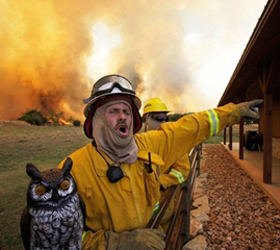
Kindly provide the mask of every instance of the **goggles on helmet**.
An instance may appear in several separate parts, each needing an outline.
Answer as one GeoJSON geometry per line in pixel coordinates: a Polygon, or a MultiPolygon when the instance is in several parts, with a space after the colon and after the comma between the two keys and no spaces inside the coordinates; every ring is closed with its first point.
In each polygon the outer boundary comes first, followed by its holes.
{"type": "Polygon", "coordinates": [[[88,98],[83,100],[85,104],[86,104],[95,99],[102,96],[107,95],[118,93],[127,94],[135,96],[135,92],[132,87],[131,83],[125,78],[118,75],[109,75],[100,79],[95,83],[91,92],[91,96],[88,98]]]}
{"type": "Polygon", "coordinates": [[[93,91],[92,92],[92,96],[96,96],[103,95],[107,93],[122,93],[127,92],[133,94],[131,95],[135,95],[135,93],[132,88],[130,84],[125,82],[108,82],[99,86],[95,86],[93,91]]]}
{"type": "Polygon", "coordinates": [[[89,98],[83,100],[84,103],[87,104],[84,110],[84,114],[86,118],[88,114],[91,109],[92,106],[99,98],[115,94],[122,94],[131,96],[137,108],[140,109],[141,105],[141,103],[140,99],[136,96],[131,84],[127,79],[121,76],[117,75],[107,75],[98,80],[94,85],[89,98]]]}

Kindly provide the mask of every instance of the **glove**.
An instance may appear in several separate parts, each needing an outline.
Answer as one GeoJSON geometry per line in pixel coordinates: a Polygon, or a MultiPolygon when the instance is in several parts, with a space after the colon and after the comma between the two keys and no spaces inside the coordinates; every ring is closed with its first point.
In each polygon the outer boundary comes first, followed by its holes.
{"type": "Polygon", "coordinates": [[[131,231],[125,231],[119,234],[112,231],[108,231],[105,233],[106,241],[106,249],[113,250],[127,250],[131,249],[136,250],[149,250],[153,249],[160,250],[164,250],[165,246],[164,237],[166,236],[165,233],[157,229],[144,228],[142,229],[135,229],[131,231]]]}
{"type": "Polygon", "coordinates": [[[253,108],[256,106],[262,103],[264,101],[261,99],[258,100],[254,100],[249,102],[244,102],[237,104],[237,106],[239,110],[241,117],[245,117],[259,119],[259,112],[253,108]]]}

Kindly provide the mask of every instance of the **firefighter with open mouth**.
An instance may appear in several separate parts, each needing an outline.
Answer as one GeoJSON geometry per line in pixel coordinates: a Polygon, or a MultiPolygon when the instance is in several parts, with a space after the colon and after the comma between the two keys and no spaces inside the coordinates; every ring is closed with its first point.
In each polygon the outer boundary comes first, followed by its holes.
{"type": "Polygon", "coordinates": [[[164,249],[165,245],[164,240],[165,234],[161,230],[145,228],[149,221],[160,197],[160,177],[164,166],[172,166],[179,158],[188,153],[195,146],[219,132],[226,127],[239,122],[242,116],[258,118],[258,113],[253,110],[254,106],[260,104],[261,100],[243,103],[236,105],[232,103],[216,108],[183,117],[176,122],[162,124],[158,130],[142,133],[137,133],[142,126],[139,111],[142,102],[136,95],[129,80],[119,75],[107,75],[98,80],[93,87],[90,97],[84,100],[86,104],[84,111],[85,118],[84,131],[86,136],[93,142],[69,155],[73,162],[72,173],[76,181],[79,193],[85,202],[87,214],[86,219],[86,225],[89,230],[84,234],[83,243],[83,249],[164,249]]]}

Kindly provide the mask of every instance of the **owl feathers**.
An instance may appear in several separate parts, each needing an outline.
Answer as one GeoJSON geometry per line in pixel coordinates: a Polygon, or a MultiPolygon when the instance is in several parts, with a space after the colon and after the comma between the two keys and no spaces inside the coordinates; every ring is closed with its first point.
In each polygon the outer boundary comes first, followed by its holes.
{"type": "Polygon", "coordinates": [[[62,169],[51,169],[40,172],[33,164],[29,163],[26,166],[26,172],[31,178],[27,194],[27,206],[24,210],[21,219],[21,235],[25,249],[81,249],[82,235],[85,225],[85,217],[86,215],[85,206],[81,198],[78,194],[76,185],[74,180],[70,173],[72,166],[72,162],[71,158],[67,158],[62,169]]]}

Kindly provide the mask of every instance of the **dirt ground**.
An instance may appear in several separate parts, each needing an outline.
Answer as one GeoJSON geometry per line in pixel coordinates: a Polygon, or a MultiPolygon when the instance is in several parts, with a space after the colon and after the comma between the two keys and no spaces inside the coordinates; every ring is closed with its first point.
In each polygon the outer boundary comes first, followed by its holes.
{"type": "Polygon", "coordinates": [[[209,249],[280,249],[280,211],[257,185],[240,167],[235,160],[221,145],[208,144],[203,146],[203,163],[201,166],[201,172],[208,172],[207,189],[207,193],[209,200],[210,210],[209,221],[205,223],[204,227],[209,249]]]}

